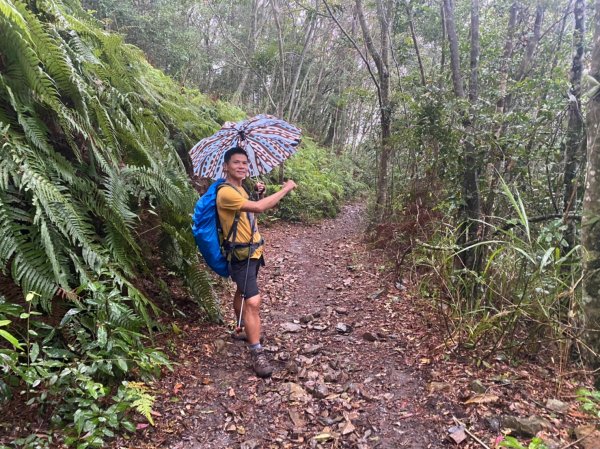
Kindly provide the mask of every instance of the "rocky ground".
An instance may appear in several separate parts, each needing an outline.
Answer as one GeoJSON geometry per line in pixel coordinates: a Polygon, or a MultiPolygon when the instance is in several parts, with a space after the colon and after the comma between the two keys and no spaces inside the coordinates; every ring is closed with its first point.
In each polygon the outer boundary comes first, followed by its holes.
{"type": "MultiPolygon", "coordinates": [[[[594,420],[581,411],[574,394],[580,383],[576,373],[567,373],[550,363],[509,364],[503,357],[477,364],[472,356],[445,341],[445,326],[429,302],[416,298],[408,281],[387,270],[382,253],[369,248],[362,238],[364,233],[359,206],[347,206],[340,217],[313,226],[278,224],[263,231],[267,240],[267,266],[261,273],[265,344],[278,370],[266,381],[253,376],[245,343],[232,341],[227,327],[180,320],[173,335],[164,338],[176,364],[175,369],[153,385],[155,427],[140,420],[136,435],[116,442],[115,447],[146,448],[360,448],[397,448],[496,447],[509,431],[526,445],[534,434],[543,437],[549,447],[599,449],[600,432],[594,430],[594,420]]],[[[228,305],[231,291],[223,292],[223,303],[228,305]]]]}

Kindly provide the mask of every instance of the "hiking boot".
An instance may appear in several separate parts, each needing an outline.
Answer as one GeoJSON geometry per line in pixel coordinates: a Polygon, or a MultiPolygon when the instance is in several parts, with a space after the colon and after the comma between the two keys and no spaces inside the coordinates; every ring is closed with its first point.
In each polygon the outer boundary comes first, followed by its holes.
{"type": "Polygon", "coordinates": [[[244,329],[243,329],[239,332],[238,332],[234,330],[230,335],[233,340],[240,341],[247,341],[247,337],[246,333],[244,329]]]}
{"type": "Polygon", "coordinates": [[[263,378],[270,377],[272,373],[274,368],[270,363],[263,348],[260,349],[250,350],[252,362],[252,367],[257,376],[263,378]]]}
{"type": "MultiPolygon", "coordinates": [[[[247,335],[244,328],[239,332],[234,331],[230,334],[231,338],[236,341],[247,341],[247,335]]],[[[263,344],[265,339],[263,334],[260,337],[260,343],[263,344]]]]}

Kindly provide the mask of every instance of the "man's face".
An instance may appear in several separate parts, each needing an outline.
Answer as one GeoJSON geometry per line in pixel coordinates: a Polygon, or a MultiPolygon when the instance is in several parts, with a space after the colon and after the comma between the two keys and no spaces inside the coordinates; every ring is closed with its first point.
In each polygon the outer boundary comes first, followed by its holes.
{"type": "Polygon", "coordinates": [[[249,164],[247,156],[240,154],[234,154],[228,162],[224,164],[225,171],[229,177],[236,179],[241,180],[245,179],[248,173],[248,166],[249,164]]]}

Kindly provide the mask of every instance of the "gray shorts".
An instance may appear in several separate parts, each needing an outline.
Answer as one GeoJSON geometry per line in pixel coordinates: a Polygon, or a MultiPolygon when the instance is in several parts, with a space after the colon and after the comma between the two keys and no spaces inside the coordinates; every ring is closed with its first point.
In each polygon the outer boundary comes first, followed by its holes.
{"type": "Polygon", "coordinates": [[[254,259],[239,261],[232,261],[231,266],[230,273],[232,280],[236,283],[238,291],[242,292],[243,298],[252,298],[260,293],[257,283],[257,278],[260,267],[264,265],[264,260],[262,256],[260,259],[254,259]]]}

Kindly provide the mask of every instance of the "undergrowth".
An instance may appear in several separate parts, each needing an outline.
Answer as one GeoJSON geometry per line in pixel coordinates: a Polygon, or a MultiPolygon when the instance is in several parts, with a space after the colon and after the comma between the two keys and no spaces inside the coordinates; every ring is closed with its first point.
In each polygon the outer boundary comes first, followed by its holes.
{"type": "Polygon", "coordinates": [[[579,260],[581,247],[568,249],[563,237],[565,226],[561,219],[552,220],[533,228],[519,195],[503,184],[503,194],[512,209],[507,218],[495,217],[494,224],[484,223],[485,237],[466,248],[457,247],[456,229],[450,220],[441,219],[427,239],[416,240],[408,259],[414,272],[418,273],[418,293],[435,301],[446,322],[448,344],[478,350],[482,360],[502,353],[507,356],[523,357],[549,349],[559,352],[561,362],[565,363],[572,353],[573,343],[580,343],[580,324],[578,320],[581,296],[579,286],[581,275],[579,260]],[[471,271],[461,266],[459,256],[461,252],[475,247],[482,261],[480,272],[471,271]]]}
{"type": "MultiPolygon", "coordinates": [[[[286,179],[292,179],[297,183],[298,187],[284,198],[277,207],[268,214],[268,218],[308,222],[336,216],[347,201],[364,194],[366,187],[360,180],[361,176],[361,169],[347,156],[337,156],[319,146],[310,138],[304,138],[300,149],[285,165],[284,175],[286,179]]],[[[277,169],[267,177],[268,193],[274,193],[279,187],[277,169]]]]}
{"type": "MultiPolygon", "coordinates": [[[[242,111],[223,103],[213,102],[199,92],[182,88],[148,63],[140,50],[124,43],[121,36],[105,32],[101,24],[90,17],[76,0],[25,2],[21,0],[0,0],[0,147],[0,397],[3,407],[15,403],[21,415],[51,419],[50,425],[40,429],[27,420],[20,426],[22,434],[29,431],[33,435],[14,442],[7,436],[17,429],[6,423],[0,435],[0,443],[24,447],[56,446],[99,447],[120,428],[133,430],[127,410],[138,410],[150,421],[151,391],[131,380],[149,381],[170,363],[151,338],[158,327],[159,304],[154,304],[147,290],[163,290],[159,280],[151,271],[143,242],[148,231],[160,237],[160,256],[171,272],[185,283],[188,297],[196,301],[205,318],[218,321],[221,313],[208,274],[201,268],[190,228],[190,214],[197,196],[188,179],[187,150],[200,139],[217,131],[223,121],[241,119],[242,111]],[[150,230],[142,217],[153,217],[157,223],[150,230]]],[[[1,420],[17,419],[17,415],[6,414],[1,420]]]]}

